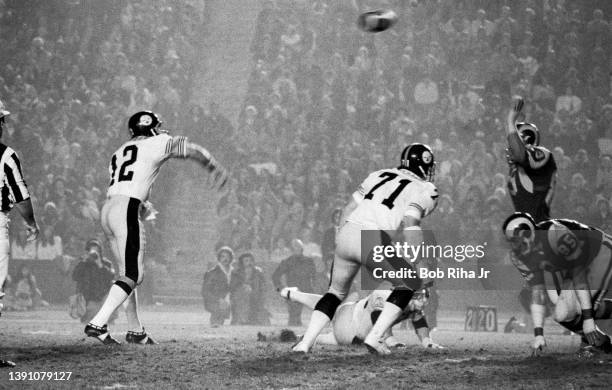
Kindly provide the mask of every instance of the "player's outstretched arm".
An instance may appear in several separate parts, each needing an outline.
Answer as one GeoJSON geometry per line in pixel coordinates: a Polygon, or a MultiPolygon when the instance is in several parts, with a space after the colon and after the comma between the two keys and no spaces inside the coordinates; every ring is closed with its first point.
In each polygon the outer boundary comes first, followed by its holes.
{"type": "Polygon", "coordinates": [[[546,311],[545,302],[545,295],[546,293],[544,284],[539,284],[532,287],[531,303],[530,308],[534,329],[534,339],[532,344],[533,354],[536,355],[540,353],[546,345],[546,341],[544,337],[543,329],[546,311]]]}
{"type": "Polygon", "coordinates": [[[184,157],[190,159],[195,160],[208,170],[213,176],[214,183],[221,189],[227,183],[228,175],[226,171],[206,149],[199,145],[188,141],[185,145],[185,152],[184,157]]]}
{"type": "Polygon", "coordinates": [[[522,114],[522,110],[524,103],[523,99],[521,97],[514,99],[512,108],[509,112],[507,119],[507,135],[509,156],[511,160],[519,164],[524,164],[527,158],[527,153],[525,145],[516,127],[516,123],[522,114]]]}
{"type": "Polygon", "coordinates": [[[576,296],[580,305],[582,318],[583,322],[582,329],[585,337],[591,345],[600,345],[601,342],[600,335],[597,330],[594,320],[594,309],[593,309],[591,292],[588,287],[587,275],[587,271],[586,267],[572,269],[572,279],[575,289],[576,296]]]}
{"type": "Polygon", "coordinates": [[[16,207],[22,217],[25,221],[28,234],[27,240],[31,241],[35,240],[38,236],[39,232],[39,228],[35,219],[34,213],[30,197],[16,204],[16,207]]]}

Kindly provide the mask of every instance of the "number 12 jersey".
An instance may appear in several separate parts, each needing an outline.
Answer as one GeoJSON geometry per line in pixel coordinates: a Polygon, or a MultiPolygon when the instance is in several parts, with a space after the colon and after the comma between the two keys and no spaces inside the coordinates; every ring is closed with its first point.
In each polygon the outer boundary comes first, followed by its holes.
{"type": "Polygon", "coordinates": [[[167,134],[160,134],[152,137],[137,137],[125,143],[113,154],[109,167],[110,181],[107,196],[122,195],[138,199],[144,203],[148,198],[152,187],[160,168],[166,160],[172,157],[186,158],[186,137],[178,136],[173,137],[167,134]]]}

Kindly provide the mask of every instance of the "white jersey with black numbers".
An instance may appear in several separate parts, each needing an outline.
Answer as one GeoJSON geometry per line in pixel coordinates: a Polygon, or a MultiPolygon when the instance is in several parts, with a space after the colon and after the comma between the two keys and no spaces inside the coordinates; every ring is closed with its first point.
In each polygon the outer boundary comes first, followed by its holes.
{"type": "Polygon", "coordinates": [[[353,195],[354,199],[358,204],[357,208],[348,216],[347,221],[372,229],[392,231],[398,229],[404,217],[411,216],[420,220],[433,211],[437,204],[438,192],[434,184],[422,179],[409,170],[393,168],[380,170],[372,173],[366,178],[353,195]]]}
{"type": "Polygon", "coordinates": [[[143,202],[148,199],[153,184],[159,172],[160,168],[167,159],[173,157],[186,158],[186,137],[178,136],[173,137],[167,134],[161,134],[156,136],[146,137],[136,137],[125,143],[113,154],[109,167],[110,181],[107,196],[122,195],[138,199],[143,202]]]}

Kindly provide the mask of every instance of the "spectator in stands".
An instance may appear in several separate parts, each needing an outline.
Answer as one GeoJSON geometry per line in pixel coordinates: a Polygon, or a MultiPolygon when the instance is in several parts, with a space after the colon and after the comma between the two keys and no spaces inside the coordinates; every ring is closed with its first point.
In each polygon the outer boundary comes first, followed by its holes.
{"type": "Polygon", "coordinates": [[[38,241],[37,248],[37,258],[40,260],[55,260],[63,255],[63,251],[62,240],[60,236],[56,234],[53,225],[45,225],[43,229],[42,234],[38,241]]]}
{"type": "MultiPolygon", "coordinates": [[[[304,245],[300,239],[293,239],[291,243],[293,254],[282,261],[272,275],[272,280],[275,287],[279,292],[282,287],[297,287],[303,292],[313,292],[313,286],[315,282],[316,271],[313,259],[303,255],[304,249],[304,245]],[[280,280],[284,277],[284,281],[280,280]]],[[[288,311],[289,313],[288,326],[302,326],[301,317],[302,309],[303,305],[288,301],[288,311]]]]}
{"type": "Polygon", "coordinates": [[[11,299],[7,299],[8,307],[14,310],[19,311],[35,310],[37,307],[44,306],[49,306],[48,302],[42,299],[42,293],[37,284],[36,278],[29,267],[24,264],[19,269],[13,283],[14,287],[11,294],[11,299]]]}
{"type": "Polygon", "coordinates": [[[266,283],[264,274],[261,268],[255,265],[255,259],[252,253],[248,252],[241,255],[238,259],[237,265],[232,271],[230,281],[230,296],[232,316],[231,324],[236,325],[242,325],[246,324],[257,325],[270,325],[270,314],[265,307],[265,299],[266,283]]]}
{"type": "Polygon", "coordinates": [[[600,163],[596,173],[595,188],[598,193],[608,194],[612,194],[612,156],[608,155],[603,155],[600,159],[600,163]]]}
{"type": "Polygon", "coordinates": [[[292,251],[287,245],[285,240],[283,237],[279,237],[275,244],[270,256],[273,263],[280,263],[284,259],[291,255],[292,251]]]}
{"type": "Polygon", "coordinates": [[[205,273],[202,286],[201,293],[204,300],[204,307],[211,314],[210,319],[210,323],[212,327],[217,327],[224,324],[225,319],[230,318],[230,303],[229,299],[231,274],[232,270],[232,263],[234,259],[234,251],[229,247],[223,246],[216,252],[217,263],[214,267],[205,273]]]}
{"type": "Polygon", "coordinates": [[[17,237],[11,245],[11,258],[21,260],[33,260],[37,259],[37,243],[34,241],[27,241],[27,232],[24,230],[19,230],[17,233],[17,237]]]}
{"type": "Polygon", "coordinates": [[[476,16],[476,19],[471,22],[471,26],[470,33],[473,39],[477,37],[479,30],[482,28],[487,38],[493,35],[495,26],[494,23],[486,18],[486,11],[483,9],[478,9],[476,16]]]}
{"type": "Polygon", "coordinates": [[[573,116],[579,113],[582,108],[582,100],[577,96],[573,92],[572,87],[568,85],[566,89],[564,94],[558,97],[556,103],[556,113],[562,110],[566,110],[569,115],[573,116]]]}
{"type": "MultiPolygon", "coordinates": [[[[101,243],[96,239],[90,239],[85,246],[85,252],[81,257],[72,274],[72,278],[76,283],[76,292],[82,294],[86,303],[86,311],[80,319],[81,323],[88,323],[98,311],[103,302],[109,287],[112,284],[115,277],[115,272],[112,262],[103,255],[101,243]]],[[[118,317],[116,312],[111,317],[111,323],[118,317]]]]}
{"type": "Polygon", "coordinates": [[[612,231],[612,215],[609,202],[605,197],[601,195],[597,195],[595,201],[595,206],[591,213],[589,220],[589,224],[597,227],[608,233],[612,231]]]}

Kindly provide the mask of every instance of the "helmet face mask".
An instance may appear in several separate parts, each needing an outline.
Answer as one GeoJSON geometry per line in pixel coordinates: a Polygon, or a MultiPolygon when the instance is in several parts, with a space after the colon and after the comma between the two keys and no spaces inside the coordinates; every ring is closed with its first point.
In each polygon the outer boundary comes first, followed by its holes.
{"type": "Polygon", "coordinates": [[[517,128],[521,138],[525,144],[532,146],[538,146],[540,142],[540,137],[538,128],[534,124],[530,123],[522,122],[517,123],[517,128]]]}
{"type": "Polygon", "coordinates": [[[399,169],[407,169],[423,179],[432,182],[434,181],[435,173],[435,164],[433,152],[429,146],[418,143],[413,143],[406,147],[401,154],[400,165],[399,169]]]}

